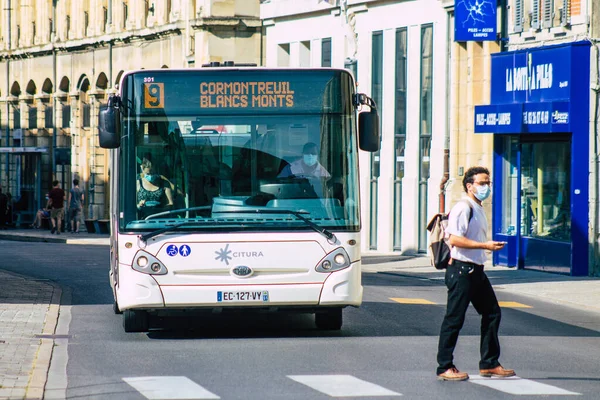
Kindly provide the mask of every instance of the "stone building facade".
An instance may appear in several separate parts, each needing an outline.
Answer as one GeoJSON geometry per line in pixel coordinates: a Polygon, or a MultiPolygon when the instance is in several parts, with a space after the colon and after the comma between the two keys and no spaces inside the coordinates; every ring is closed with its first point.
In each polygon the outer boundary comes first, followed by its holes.
{"type": "Polygon", "coordinates": [[[11,193],[20,222],[31,221],[34,210],[45,205],[44,195],[49,190],[52,180],[59,180],[65,189],[70,188],[72,178],[79,178],[86,195],[84,218],[101,219],[108,215],[108,188],[107,151],[98,147],[98,116],[110,93],[115,91],[122,75],[126,70],[161,68],[196,68],[208,62],[229,60],[261,64],[261,22],[259,16],[259,0],[0,0],[0,121],[0,184],[6,192],[11,193]]]}

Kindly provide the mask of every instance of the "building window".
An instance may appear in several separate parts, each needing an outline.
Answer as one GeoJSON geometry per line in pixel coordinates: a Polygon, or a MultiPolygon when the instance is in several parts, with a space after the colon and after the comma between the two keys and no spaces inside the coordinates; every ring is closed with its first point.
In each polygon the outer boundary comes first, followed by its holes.
{"type": "Polygon", "coordinates": [[[290,46],[289,42],[284,44],[279,44],[278,47],[277,61],[277,65],[281,67],[286,67],[290,66],[290,46]]]}
{"type": "Polygon", "coordinates": [[[70,127],[71,113],[71,107],[68,105],[64,105],[62,109],[62,128],[68,128],[70,127]]]}
{"type": "Polygon", "coordinates": [[[401,28],[396,30],[395,69],[395,126],[394,130],[395,134],[394,143],[395,158],[394,167],[394,196],[393,209],[394,215],[393,250],[401,250],[402,201],[402,179],[404,176],[404,165],[406,134],[406,112],[407,106],[406,102],[407,96],[407,28],[401,28]]]}
{"type": "MultiPolygon", "coordinates": [[[[381,115],[382,106],[383,66],[383,31],[377,31],[372,33],[372,69],[371,94],[381,115]]],[[[380,175],[380,150],[371,154],[370,198],[370,225],[369,248],[373,250],[377,249],[377,233],[378,227],[377,223],[378,213],[378,179],[380,175]]],[[[380,120],[380,130],[381,128],[381,118],[380,120]]]]}
{"type": "Polygon", "coordinates": [[[127,3],[123,2],[123,29],[125,29],[127,28],[128,12],[128,7],[127,3]]]}
{"type": "Polygon", "coordinates": [[[52,128],[54,127],[53,114],[53,108],[49,107],[48,106],[45,110],[45,114],[44,116],[45,122],[44,120],[45,126],[45,128],[52,128]]]}
{"type": "Polygon", "coordinates": [[[523,0],[514,0],[514,11],[513,32],[518,33],[523,31],[523,0]]]}
{"type": "Polygon", "coordinates": [[[87,35],[87,33],[89,25],[89,15],[88,11],[84,11],[84,35],[87,35]]]}
{"type": "Polygon", "coordinates": [[[432,125],[432,99],[433,47],[433,25],[424,25],[421,29],[421,53],[420,112],[420,124],[419,128],[420,134],[420,153],[419,158],[420,162],[419,175],[419,226],[421,227],[419,231],[419,251],[427,251],[427,232],[425,228],[428,220],[427,210],[428,198],[427,194],[428,190],[428,180],[430,176],[430,160],[432,125]]]}
{"type": "Polygon", "coordinates": [[[35,21],[33,22],[32,23],[32,44],[35,44],[36,42],[36,25],[35,21]]]}
{"type": "Polygon", "coordinates": [[[70,20],[70,16],[67,15],[66,18],[66,37],[68,40],[70,33],[71,25],[70,20]]]}
{"type": "Polygon", "coordinates": [[[299,51],[299,61],[300,67],[310,67],[311,63],[311,51],[310,53],[311,46],[311,42],[309,41],[302,41],[300,42],[299,51]]]}
{"type": "Polygon", "coordinates": [[[331,38],[324,38],[323,40],[322,38],[321,60],[321,66],[324,67],[331,67],[332,63],[332,47],[331,38]]]}
{"type": "Polygon", "coordinates": [[[37,124],[37,108],[35,107],[30,107],[29,110],[29,121],[28,128],[31,129],[35,129],[38,127],[37,124]]]}
{"type": "Polygon", "coordinates": [[[102,31],[105,32],[106,32],[108,23],[108,11],[107,7],[103,7],[103,22],[102,31]]]}

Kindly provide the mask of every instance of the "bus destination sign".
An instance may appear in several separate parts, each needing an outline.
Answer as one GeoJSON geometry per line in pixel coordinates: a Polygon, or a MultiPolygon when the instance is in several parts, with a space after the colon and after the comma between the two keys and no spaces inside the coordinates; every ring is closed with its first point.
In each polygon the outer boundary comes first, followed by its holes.
{"type": "Polygon", "coordinates": [[[249,107],[256,108],[289,108],[294,106],[294,94],[289,81],[273,81],[269,82],[261,81],[256,82],[202,82],[200,85],[200,108],[245,108],[249,107]]]}

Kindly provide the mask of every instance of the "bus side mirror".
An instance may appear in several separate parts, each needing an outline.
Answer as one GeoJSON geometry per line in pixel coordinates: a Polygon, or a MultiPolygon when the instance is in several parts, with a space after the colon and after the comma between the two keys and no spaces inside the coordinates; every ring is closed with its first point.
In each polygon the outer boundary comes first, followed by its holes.
{"type": "Polygon", "coordinates": [[[115,105],[118,100],[114,97],[109,98],[108,107],[100,111],[99,120],[99,141],[100,147],[110,149],[118,148],[120,145],[120,113],[119,108],[115,105]]]}
{"type": "Polygon", "coordinates": [[[375,152],[379,150],[381,141],[379,129],[379,118],[377,110],[375,107],[371,107],[370,111],[366,111],[359,113],[358,127],[359,131],[359,146],[362,151],[375,152]]]}

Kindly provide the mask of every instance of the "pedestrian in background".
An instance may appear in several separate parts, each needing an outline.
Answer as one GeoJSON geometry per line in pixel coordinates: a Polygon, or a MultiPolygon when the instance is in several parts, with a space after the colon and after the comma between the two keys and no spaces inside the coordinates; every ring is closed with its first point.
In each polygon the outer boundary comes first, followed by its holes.
{"type": "Polygon", "coordinates": [[[52,226],[51,234],[60,234],[61,229],[62,225],[62,221],[64,218],[64,202],[65,194],[64,190],[59,187],[59,181],[55,179],[52,183],[54,188],[49,192],[49,202],[48,204],[50,208],[50,219],[52,226]]]}
{"type": "Polygon", "coordinates": [[[80,216],[82,209],[82,205],[84,201],[84,192],[79,188],[79,179],[73,179],[73,188],[70,190],[68,204],[69,202],[69,214],[71,225],[71,233],[79,233],[80,216]]]}
{"type": "Polygon", "coordinates": [[[454,205],[449,214],[446,232],[448,242],[451,248],[451,264],[446,268],[445,283],[448,289],[447,308],[441,328],[437,357],[438,364],[437,373],[438,379],[462,381],[469,378],[468,374],[458,370],[453,362],[453,354],[470,302],[481,317],[480,361],[479,363],[480,375],[484,377],[508,377],[516,375],[514,370],[502,367],[499,362],[500,350],[498,335],[501,317],[501,311],[494,291],[484,271],[484,264],[486,260],[485,250],[494,251],[502,249],[506,243],[487,240],[488,223],[481,203],[491,195],[491,183],[488,169],[481,167],[470,167],[463,177],[463,187],[468,197],[454,205]]]}

